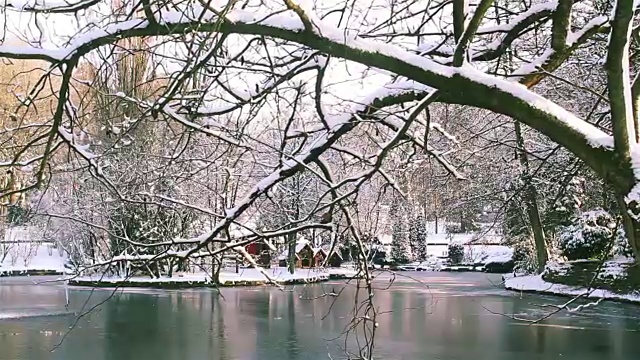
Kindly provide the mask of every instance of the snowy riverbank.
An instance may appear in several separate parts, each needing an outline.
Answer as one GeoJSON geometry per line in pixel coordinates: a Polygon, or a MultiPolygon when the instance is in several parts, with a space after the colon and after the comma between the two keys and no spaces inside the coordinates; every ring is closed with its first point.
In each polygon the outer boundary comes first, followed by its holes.
{"type": "Polygon", "coordinates": [[[541,275],[508,276],[503,276],[504,281],[504,285],[507,290],[522,292],[573,297],[581,295],[586,298],[603,299],[623,302],[627,302],[640,304],[640,293],[630,294],[618,294],[611,291],[599,289],[588,289],[581,287],[552,283],[545,281],[541,275]]]}
{"type": "Polygon", "coordinates": [[[64,265],[67,260],[66,254],[58,249],[54,248],[53,244],[39,243],[18,243],[14,244],[2,244],[1,246],[5,246],[4,252],[0,258],[0,276],[42,275],[57,275],[62,274],[66,271],[64,265]]]}
{"type": "Polygon", "coordinates": [[[223,270],[220,274],[220,284],[213,284],[209,275],[204,273],[179,273],[172,277],[153,278],[136,276],[127,278],[119,277],[89,276],[76,277],[74,276],[66,278],[69,284],[77,286],[108,287],[118,286],[129,287],[172,288],[208,287],[215,286],[257,286],[268,285],[274,282],[281,285],[317,283],[334,279],[348,279],[357,275],[356,271],[349,269],[341,268],[319,269],[297,269],[295,273],[291,274],[283,267],[264,269],[269,278],[258,270],[251,268],[240,269],[238,273],[223,270]]]}

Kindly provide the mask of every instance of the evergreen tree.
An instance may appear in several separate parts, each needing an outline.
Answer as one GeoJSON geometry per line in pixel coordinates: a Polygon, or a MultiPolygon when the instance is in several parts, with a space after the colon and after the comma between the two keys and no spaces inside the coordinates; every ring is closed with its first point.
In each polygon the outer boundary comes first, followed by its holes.
{"type": "Polygon", "coordinates": [[[530,233],[529,224],[526,215],[526,210],[524,208],[522,199],[518,196],[514,196],[507,204],[504,215],[503,230],[508,244],[512,244],[520,241],[524,237],[529,237],[530,233]]]}
{"type": "Polygon", "coordinates": [[[7,223],[13,226],[19,226],[23,225],[27,222],[27,218],[29,213],[28,209],[19,205],[9,205],[7,208],[7,213],[6,215],[7,219],[7,223]]]}
{"type": "Polygon", "coordinates": [[[410,246],[414,260],[418,261],[422,261],[426,260],[427,256],[426,241],[427,234],[426,227],[426,220],[424,216],[418,215],[410,222],[409,231],[410,246]]]}
{"type": "Polygon", "coordinates": [[[391,257],[391,261],[396,264],[405,264],[410,262],[412,258],[411,253],[411,247],[409,239],[407,235],[407,227],[405,210],[401,205],[399,201],[396,198],[393,202],[390,210],[392,218],[392,236],[391,257]]]}
{"type": "Polygon", "coordinates": [[[547,214],[545,223],[547,224],[548,229],[555,233],[558,227],[566,227],[578,221],[585,198],[585,193],[584,189],[585,183],[585,179],[581,177],[573,177],[568,183],[563,192],[559,194],[552,210],[547,214]]]}

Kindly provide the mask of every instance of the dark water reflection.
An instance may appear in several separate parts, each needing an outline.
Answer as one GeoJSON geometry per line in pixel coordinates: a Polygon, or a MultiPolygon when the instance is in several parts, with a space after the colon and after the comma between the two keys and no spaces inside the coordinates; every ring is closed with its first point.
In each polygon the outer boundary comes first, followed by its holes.
{"type": "MultiPolygon", "coordinates": [[[[78,321],[77,325],[56,351],[50,352],[73,323],[84,304],[86,309],[106,299],[112,293],[107,290],[70,289],[69,294],[71,305],[68,311],[64,308],[65,288],[56,284],[33,285],[29,279],[0,279],[0,360],[31,359],[99,360],[134,359],[213,359],[308,360],[345,358],[342,340],[329,341],[341,335],[353,309],[355,286],[349,286],[338,299],[327,297],[311,300],[305,299],[342,287],[340,282],[294,288],[292,292],[282,292],[272,288],[223,289],[221,294],[207,290],[175,291],[168,292],[136,290],[121,292],[78,321]]],[[[604,304],[580,314],[562,313],[534,326],[510,319],[506,314],[533,319],[551,310],[547,305],[562,303],[563,299],[539,296],[517,296],[492,285],[500,278],[477,274],[416,273],[429,287],[408,280],[398,281],[388,290],[376,292],[375,298],[380,310],[376,359],[489,359],[493,360],[564,359],[640,359],[640,307],[617,304],[604,304]]],[[[387,282],[383,280],[375,284],[383,288],[387,282]]]]}

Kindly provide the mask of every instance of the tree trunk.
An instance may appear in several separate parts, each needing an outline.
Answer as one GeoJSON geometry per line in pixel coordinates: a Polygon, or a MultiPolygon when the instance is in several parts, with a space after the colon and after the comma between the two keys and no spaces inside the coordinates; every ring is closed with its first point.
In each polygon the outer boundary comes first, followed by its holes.
{"type": "Polygon", "coordinates": [[[623,215],[625,235],[630,245],[633,250],[634,258],[638,264],[640,261],[640,221],[638,215],[633,216],[630,214],[634,214],[633,209],[630,209],[628,205],[623,196],[618,196],[617,201],[623,215]]]}
{"type": "Polygon", "coordinates": [[[538,264],[538,273],[542,273],[548,260],[548,255],[544,232],[540,217],[537,199],[537,193],[534,186],[530,183],[526,187],[526,203],[527,211],[533,234],[535,245],[538,264]]]}
{"type": "Polygon", "coordinates": [[[222,265],[223,255],[219,254],[212,256],[212,263],[211,261],[212,266],[211,271],[212,269],[212,282],[215,284],[220,284],[220,274],[222,267],[222,265]]]}
{"type": "Polygon", "coordinates": [[[541,273],[544,269],[548,259],[548,255],[543,226],[541,221],[537,199],[537,192],[532,180],[530,170],[520,123],[516,121],[514,121],[518,157],[523,168],[523,177],[526,207],[530,225],[532,230],[536,251],[538,266],[538,273],[541,273]]]}
{"type": "Polygon", "coordinates": [[[436,213],[435,218],[435,234],[438,234],[438,217],[436,213]]]}
{"type": "Polygon", "coordinates": [[[288,271],[292,274],[294,274],[295,270],[296,261],[296,255],[295,251],[296,245],[296,234],[294,233],[290,233],[287,235],[288,239],[287,238],[288,246],[288,262],[287,260],[288,271]]]}

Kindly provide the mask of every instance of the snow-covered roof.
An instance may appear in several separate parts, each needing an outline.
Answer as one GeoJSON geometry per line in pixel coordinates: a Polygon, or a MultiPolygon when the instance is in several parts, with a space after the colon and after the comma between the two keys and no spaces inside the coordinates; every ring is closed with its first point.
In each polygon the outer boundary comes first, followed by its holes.
{"type": "Polygon", "coordinates": [[[252,223],[248,223],[243,225],[235,224],[231,224],[229,227],[229,233],[232,238],[239,238],[253,235],[255,233],[249,229],[254,227],[252,223]]]}
{"type": "MultiPolygon", "coordinates": [[[[296,257],[306,246],[310,246],[310,242],[303,237],[301,237],[297,240],[295,250],[296,257]]],[[[280,255],[278,258],[280,260],[287,259],[288,257],[288,249],[285,249],[280,255]]],[[[314,255],[316,254],[314,250],[314,255]]]]}
{"type": "Polygon", "coordinates": [[[332,253],[333,254],[330,254],[331,246],[329,245],[323,245],[321,247],[327,257],[334,254],[338,256],[341,260],[342,259],[342,255],[337,246],[334,249],[332,253]]]}
{"type": "Polygon", "coordinates": [[[384,245],[393,243],[392,242],[392,236],[388,234],[383,234],[378,236],[379,241],[384,245]]]}
{"type": "Polygon", "coordinates": [[[295,250],[296,254],[303,250],[306,246],[310,245],[310,242],[303,237],[301,237],[301,238],[297,240],[295,250]]]}

